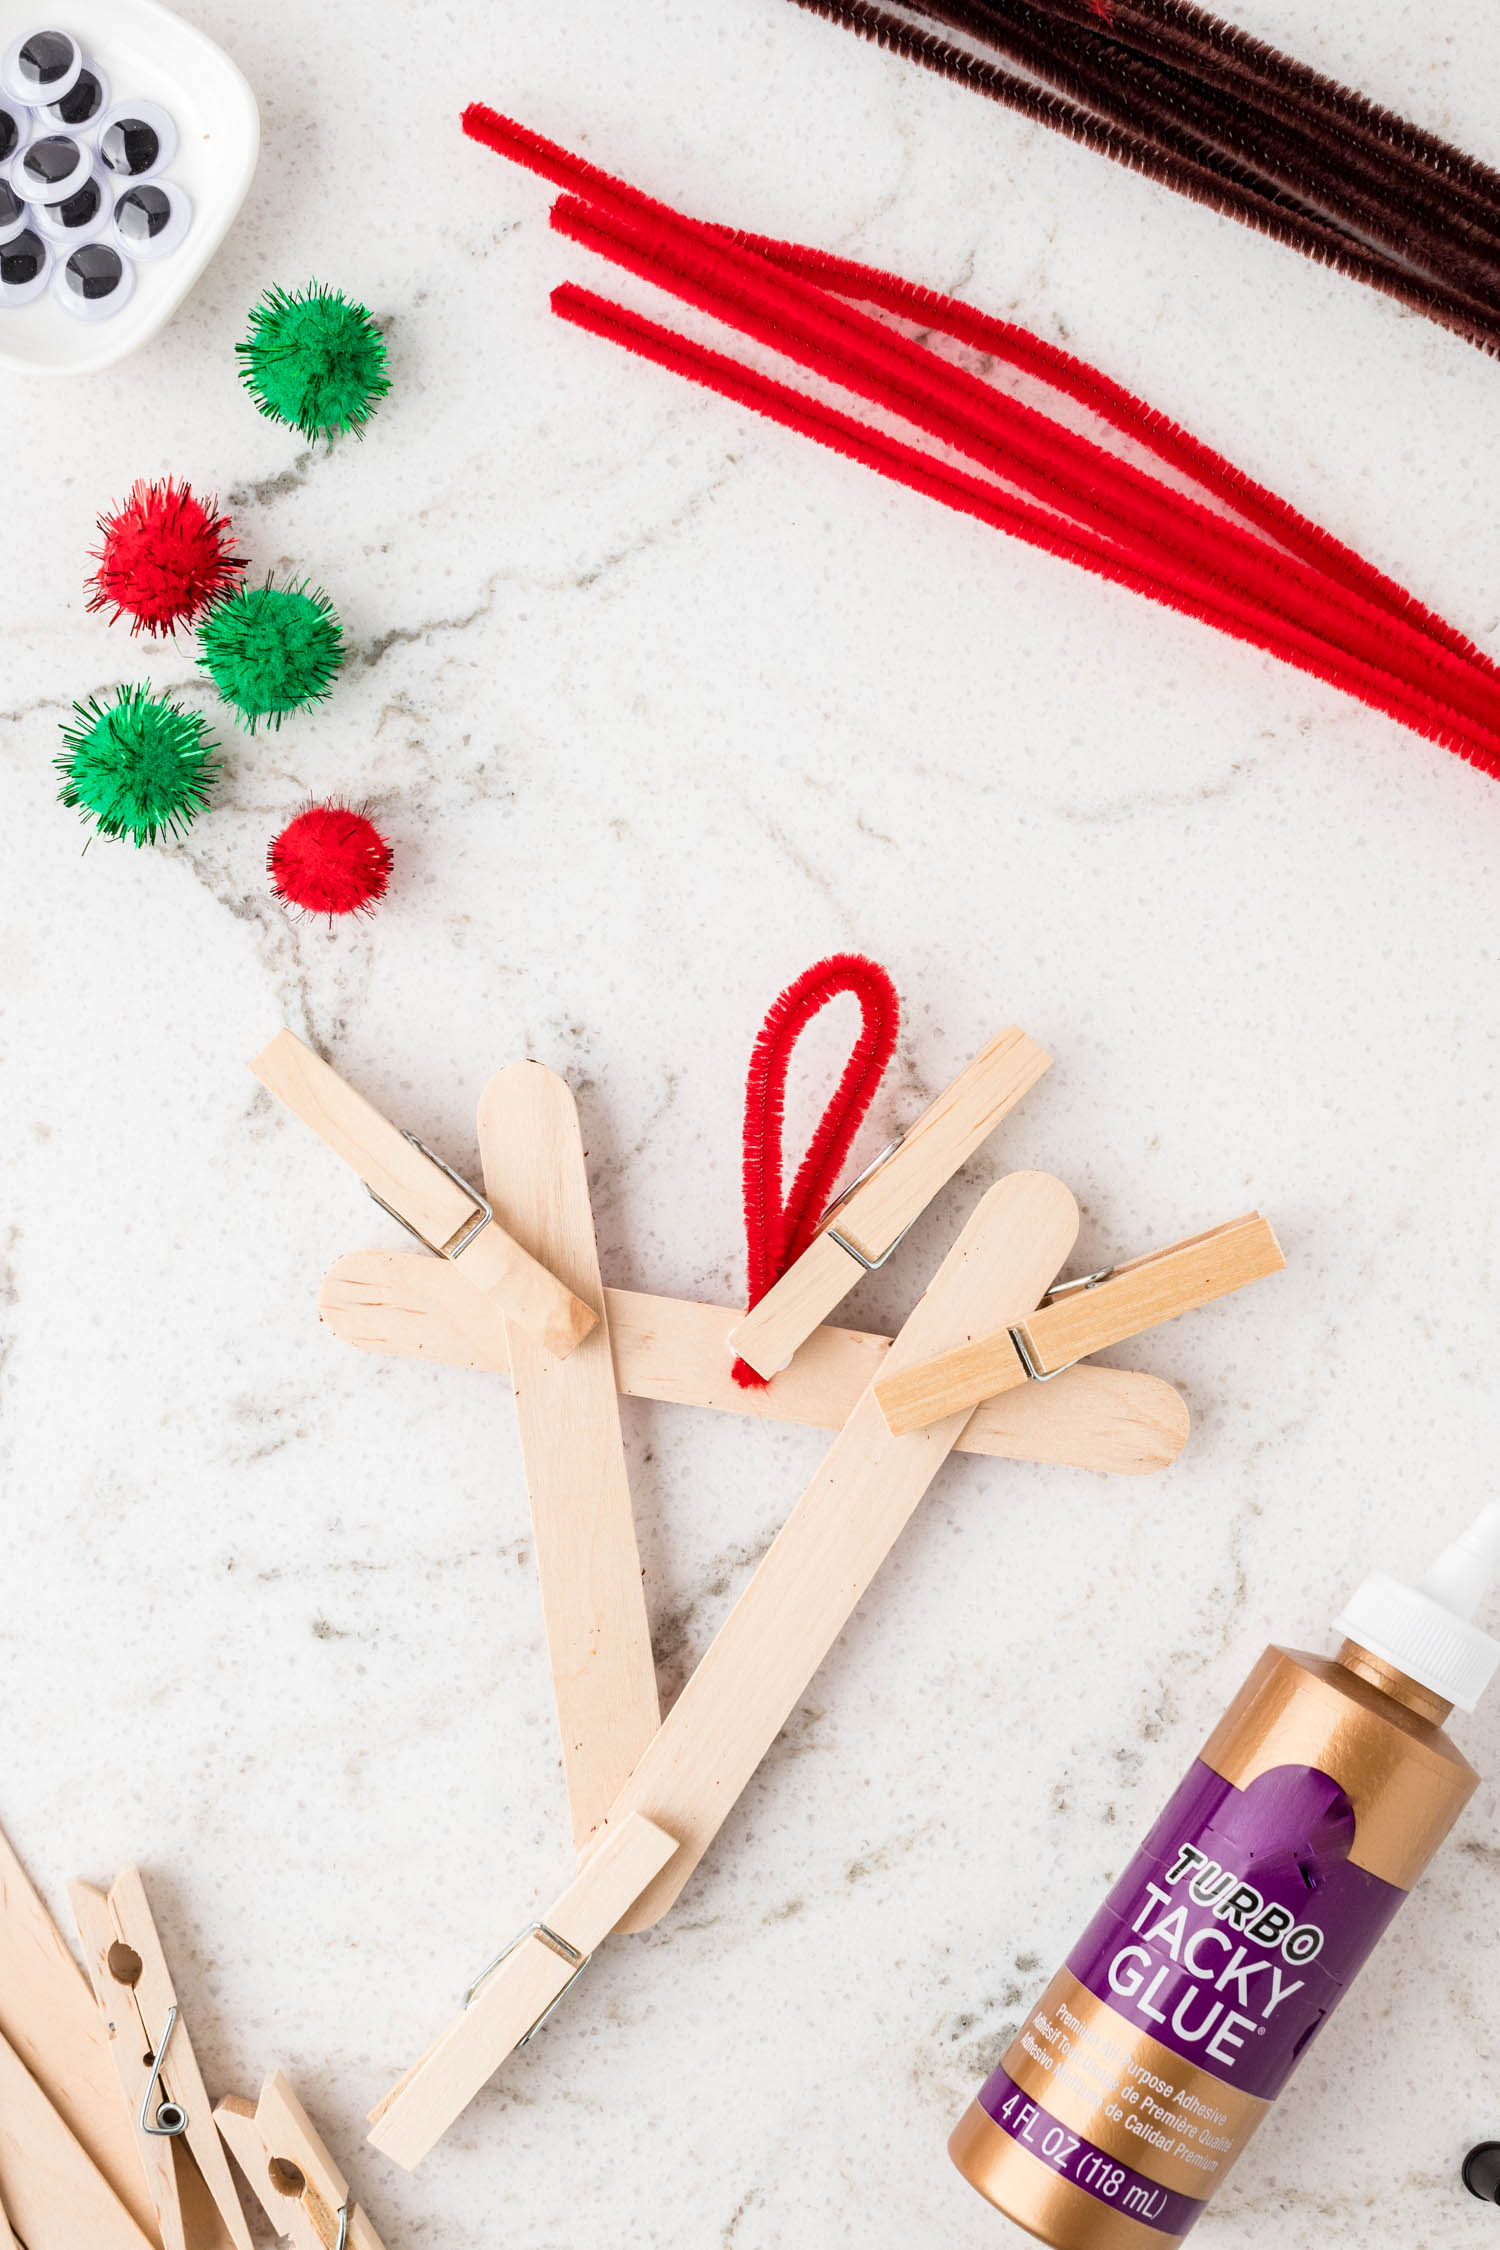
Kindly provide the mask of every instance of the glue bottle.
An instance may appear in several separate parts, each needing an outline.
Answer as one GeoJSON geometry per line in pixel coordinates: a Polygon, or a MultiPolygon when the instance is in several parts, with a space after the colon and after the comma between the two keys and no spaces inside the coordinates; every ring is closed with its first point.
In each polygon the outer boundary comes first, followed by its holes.
{"type": "Polygon", "coordinates": [[[1470,1712],[1500,1663],[1500,1644],[1470,1621],[1500,1566],[1500,1503],[1487,1508],[1415,1586],[1378,1573],[1365,1580],[1334,1627],[1346,1636],[1334,1659],[1272,1647],[1266,1651],[1130,1863],[953,2134],[948,2149],[960,2172],[997,2208],[1054,2250],[1167,2250],[1187,2234],[1472,1794],[1479,1778],[1441,1730],[1453,1706],[1470,1712]]]}

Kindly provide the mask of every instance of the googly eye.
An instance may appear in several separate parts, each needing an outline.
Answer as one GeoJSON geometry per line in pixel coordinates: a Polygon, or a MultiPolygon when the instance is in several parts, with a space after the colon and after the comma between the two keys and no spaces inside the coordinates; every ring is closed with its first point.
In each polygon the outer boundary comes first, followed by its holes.
{"type": "Polygon", "coordinates": [[[0,244],[8,241],[23,229],[28,222],[28,208],[7,181],[0,179],[0,244]]]}
{"type": "Polygon", "coordinates": [[[0,94],[0,166],[7,164],[28,137],[30,129],[29,114],[25,105],[0,94]]]}
{"type": "Polygon", "coordinates": [[[70,136],[56,133],[43,133],[30,140],[12,165],[12,184],[30,203],[51,205],[66,200],[84,183],[94,165],[88,148],[70,136]]]}
{"type": "Polygon", "coordinates": [[[174,182],[163,179],[131,184],[121,190],[114,204],[113,225],[115,239],[131,258],[140,261],[165,257],[177,248],[192,225],[192,206],[187,196],[174,182]]]}
{"type": "Polygon", "coordinates": [[[109,318],[121,309],[133,293],[135,282],[134,267],[111,243],[98,240],[72,249],[56,267],[52,282],[53,294],[77,318],[93,321],[109,318]]]}
{"type": "Polygon", "coordinates": [[[175,155],[177,143],[176,127],[167,112],[151,102],[119,103],[103,115],[98,126],[98,150],[105,167],[118,178],[143,179],[165,169],[175,155]]]}
{"type": "Polygon", "coordinates": [[[53,254],[49,246],[34,229],[27,227],[0,245],[0,312],[31,302],[46,289],[53,266],[53,254]]]}
{"type": "Polygon", "coordinates": [[[77,133],[93,126],[107,108],[109,98],[107,81],[97,65],[91,61],[85,62],[74,84],[67,94],[45,105],[42,115],[46,122],[77,133]]]}
{"type": "Polygon", "coordinates": [[[32,105],[58,101],[69,93],[83,68],[83,56],[77,42],[66,32],[39,28],[11,42],[0,61],[0,83],[6,93],[32,105]]]}
{"type": "Polygon", "coordinates": [[[33,207],[34,224],[47,239],[58,244],[66,242],[73,246],[105,233],[111,224],[113,207],[113,188],[106,175],[96,166],[73,194],[60,203],[33,207]]]}

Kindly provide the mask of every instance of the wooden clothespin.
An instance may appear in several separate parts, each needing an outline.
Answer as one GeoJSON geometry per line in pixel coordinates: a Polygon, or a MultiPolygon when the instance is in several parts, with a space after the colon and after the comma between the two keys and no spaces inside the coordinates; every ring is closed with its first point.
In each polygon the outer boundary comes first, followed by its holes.
{"type": "Polygon", "coordinates": [[[232,2095],[219,2102],[213,2113],[220,2132],[277,2235],[291,2243],[294,2250],[383,2250],[383,2246],[364,2210],[352,2200],[349,2187],[286,2078],[277,2071],[267,2078],[256,2103],[232,2095]]]}
{"type": "Polygon", "coordinates": [[[83,1883],[72,1885],[70,1895],[93,1988],[105,2021],[114,2067],[126,2102],[164,2250],[254,2250],[138,1869],[124,1869],[107,1894],[83,1883]]]}
{"type": "Polygon", "coordinates": [[[660,1710],[582,1138],[574,1098],[564,1080],[538,1063],[524,1061],[492,1077],[479,1103],[478,1132],[487,1195],[505,1228],[587,1305],[595,1324],[567,1359],[557,1359],[516,1321],[505,1322],[562,1745],[563,1764],[575,1841],[581,1848],[593,1834],[660,1722],[660,1710]]]}
{"type": "Polygon", "coordinates": [[[1055,1286],[1031,1316],[912,1368],[882,1371],[874,1394],[892,1431],[900,1435],[995,1396],[1058,1379],[1088,1356],[1283,1269],[1285,1260],[1269,1222],[1252,1213],[1165,1249],[1087,1277],[1055,1286]]]}
{"type": "Polygon", "coordinates": [[[501,1952],[465,1994],[462,2009],[423,2058],[371,2113],[370,2144],[408,2169],[420,2162],[509,2054],[525,2044],[542,2025],[605,1938],[678,1849],[674,1837],[639,1815],[618,1818],[594,1843],[571,1882],[547,1910],[545,1919],[528,1924],[501,1952]]]}
{"type": "MultiPolygon", "coordinates": [[[[82,2175],[84,2165],[96,2169],[142,2235],[155,2235],[155,2217],[130,2120],[122,2101],[103,2019],[81,1970],[5,1836],[0,1832],[0,2032],[80,2152],[76,2161],[44,2124],[37,2130],[55,2143],[55,2163],[82,2175]]],[[[84,2182],[85,2199],[95,2198],[91,2183],[84,2182]]],[[[4,2193],[4,2168],[0,2165],[0,2198],[4,2193]]],[[[28,2206],[28,2227],[36,2229],[28,2206]]]]}
{"type": "Polygon", "coordinates": [[[25,2250],[154,2250],[157,2235],[142,2230],[8,2041],[0,2037],[0,2193],[5,2215],[0,2221],[0,2244],[11,2230],[25,2250]]]}
{"type": "Polygon", "coordinates": [[[251,1064],[252,1072],[357,1173],[376,1202],[428,1247],[454,1264],[465,1282],[559,1357],[565,1357],[594,1325],[595,1315],[495,1221],[489,1203],[412,1135],[395,1127],[289,1030],[283,1029],[251,1064]]]}
{"type": "MultiPolygon", "coordinates": [[[[621,1793],[574,1886],[524,1942],[501,1956],[471,1993],[470,2004],[377,2110],[370,2141],[400,2164],[415,2166],[555,2001],[608,1930],[646,1928],[670,1908],[963,1431],[963,1414],[908,1437],[891,1434],[868,1387],[621,1793]],[[587,1934],[574,1924],[580,1885],[598,1886],[587,1934]]],[[[985,1195],[892,1347],[888,1366],[915,1364],[983,1327],[1013,1324],[1034,1309],[1077,1238],[1078,1207],[1062,1183],[1040,1174],[1016,1174],[985,1195]]]]}
{"type": "Polygon", "coordinates": [[[730,1350],[767,1379],[786,1366],[805,1339],[823,1322],[865,1273],[883,1266],[924,1209],[1050,1066],[1051,1057],[1016,1026],[1000,1033],[881,1157],[836,1200],[811,1243],[763,1297],[730,1329],[730,1350]]]}
{"type": "MultiPolygon", "coordinates": [[[[728,1335],[743,1314],[737,1309],[606,1287],[604,1294],[617,1388],[622,1395],[831,1430],[839,1429],[887,1357],[889,1337],[825,1325],[814,1330],[789,1366],[766,1387],[743,1387],[732,1380],[728,1335]]],[[[1027,1385],[985,1401],[965,1427],[957,1450],[1003,1458],[1064,1464],[1112,1474],[1151,1474],[1171,1464],[1186,1441],[1190,1422],[1185,1402],[1170,1384],[1151,1374],[1083,1364],[1046,1386],[1027,1385]]],[[[401,1252],[372,1250],[345,1255],[327,1271],[318,1303],[323,1321],[343,1342],[365,1351],[505,1374],[511,1371],[504,1339],[468,1291],[435,1260],[401,1252]]]]}

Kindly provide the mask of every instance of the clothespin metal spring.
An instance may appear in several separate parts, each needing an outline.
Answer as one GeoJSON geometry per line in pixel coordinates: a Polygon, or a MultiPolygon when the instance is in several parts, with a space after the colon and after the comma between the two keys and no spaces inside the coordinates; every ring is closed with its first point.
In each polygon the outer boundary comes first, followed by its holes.
{"type": "Polygon", "coordinates": [[[152,2117],[152,2104],[159,2085],[169,2042],[178,2019],[178,2008],[174,2003],[169,2009],[161,2039],[156,2048],[139,2115],[139,2128],[149,2136],[170,2139],[181,2137],[186,2131],[189,2119],[181,2104],[166,2098],[161,2099],[152,2117]]]}
{"type": "Polygon", "coordinates": [[[462,2006],[467,2011],[489,1978],[511,1954],[530,1938],[535,1937],[566,1962],[573,1965],[573,1972],[561,1989],[516,2043],[516,2051],[522,2048],[541,2030],[592,1959],[592,1954],[582,1952],[545,1923],[534,1921],[527,1925],[502,1949],[473,1982],[463,1995],[462,2006]]]}
{"type": "Polygon", "coordinates": [[[472,1220],[441,1245],[432,1242],[365,1181],[366,1191],[378,1206],[428,1249],[450,1260],[456,1260],[493,1218],[492,1205],[462,1175],[440,1157],[412,1131],[402,1128],[402,1137],[433,1163],[475,1204],[475,1214],[472,1220]]]}
{"type": "Polygon", "coordinates": [[[829,1223],[858,1190],[879,1171],[904,1143],[906,1137],[903,1132],[891,1140],[852,1182],[846,1186],[828,1207],[819,1223],[819,1229],[867,1272],[877,1272],[888,1262],[916,1222],[912,1220],[880,1254],[872,1257],[842,1232],[829,1223]]]}
{"type": "MultiPolygon", "coordinates": [[[[1082,1363],[1079,1359],[1070,1360],[1064,1365],[1046,1372],[1036,1364],[1023,1327],[1017,1326],[1010,1329],[1008,1333],[1028,1380],[1040,1383],[1051,1382],[1082,1363]]],[[[1046,1292],[1043,1303],[1050,1304],[1066,1296],[1094,1289],[1114,1275],[1117,1268],[1110,1266],[1088,1275],[1057,1283],[1046,1292]]]]}

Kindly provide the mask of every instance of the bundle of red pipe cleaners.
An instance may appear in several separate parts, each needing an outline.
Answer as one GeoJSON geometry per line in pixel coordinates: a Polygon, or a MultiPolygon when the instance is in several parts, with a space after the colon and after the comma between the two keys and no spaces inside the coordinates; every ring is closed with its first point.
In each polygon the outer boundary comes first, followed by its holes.
{"type": "Polygon", "coordinates": [[[904,485],[1300,666],[1500,777],[1500,669],[1472,643],[1364,559],[1097,369],[1022,329],[899,278],[826,253],[731,230],[684,216],[481,104],[464,112],[467,134],[566,190],[551,212],[556,231],[908,425],[988,472],[984,477],[571,282],[552,292],[556,314],[830,447],[904,485]],[[1089,410],[1198,488],[1195,498],[974,375],[863,306],[953,340],[1020,370],[1089,410]]]}

